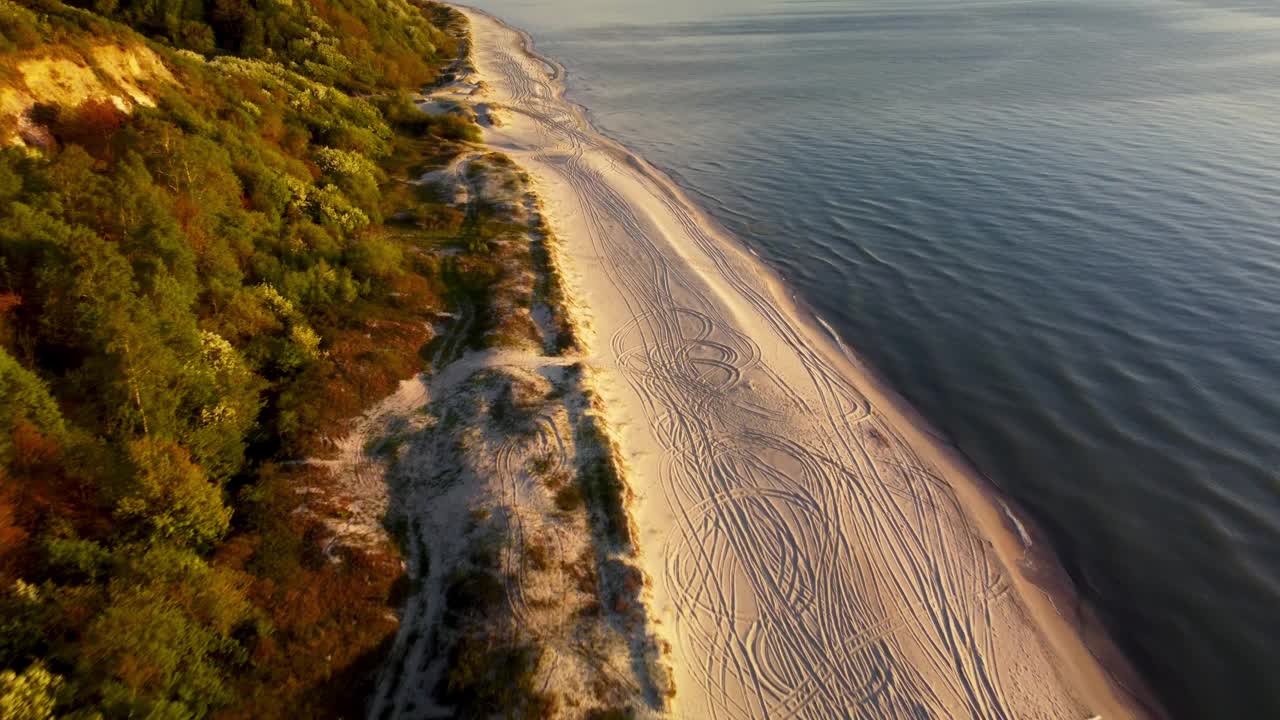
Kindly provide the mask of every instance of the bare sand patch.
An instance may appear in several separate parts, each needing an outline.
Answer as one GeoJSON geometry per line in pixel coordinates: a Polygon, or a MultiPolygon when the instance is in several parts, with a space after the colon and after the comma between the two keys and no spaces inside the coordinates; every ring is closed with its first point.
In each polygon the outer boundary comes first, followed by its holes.
{"type": "MultiPolygon", "coordinates": [[[[111,43],[92,47],[86,54],[71,48],[54,48],[40,56],[19,56],[13,67],[12,77],[7,85],[0,85],[0,124],[17,126],[35,103],[47,103],[67,107],[75,107],[88,100],[104,98],[126,113],[136,105],[154,107],[154,101],[144,89],[149,84],[174,82],[172,74],[156,54],[144,46],[122,47],[111,43]]],[[[0,137],[0,143],[13,144],[22,142],[20,134],[15,130],[7,137],[0,137]]]]}
{"type": "MultiPolygon", "coordinates": [[[[370,717],[651,717],[660,714],[669,695],[670,675],[645,609],[646,579],[635,563],[620,466],[588,368],[582,366],[555,255],[555,243],[525,174],[501,153],[470,145],[449,162],[415,179],[475,223],[432,250],[460,261],[483,263],[490,271],[482,291],[465,298],[435,329],[428,368],[355,422],[333,460],[312,462],[330,465],[347,513],[329,522],[335,543],[360,544],[391,534],[405,552],[408,591],[397,634],[371,702],[370,717]]],[[[458,80],[439,92],[451,94],[468,84],[458,80]]],[[[435,92],[422,97],[421,104],[434,102],[435,92]]]]}

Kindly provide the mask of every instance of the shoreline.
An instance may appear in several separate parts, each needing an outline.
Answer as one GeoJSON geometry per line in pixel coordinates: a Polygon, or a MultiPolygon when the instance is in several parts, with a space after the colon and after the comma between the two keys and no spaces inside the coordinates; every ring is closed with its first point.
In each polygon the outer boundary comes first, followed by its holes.
{"type": "MultiPolygon", "coordinates": [[[[835,332],[788,291],[776,273],[721,227],[666,174],[612,140],[595,131],[585,108],[564,98],[564,67],[535,53],[532,37],[481,11],[459,5],[472,20],[472,60],[490,85],[497,85],[499,73],[485,73],[478,55],[509,56],[503,61],[510,63],[516,49],[527,59],[529,67],[507,67],[505,80],[511,88],[522,82],[532,82],[533,93],[512,92],[501,100],[503,114],[514,115],[511,125],[486,129],[486,139],[492,146],[510,154],[535,177],[544,198],[554,197],[555,210],[548,215],[569,248],[570,285],[602,328],[614,330],[611,354],[594,341],[592,362],[601,365],[616,384],[607,403],[615,417],[621,407],[629,411],[622,444],[630,465],[639,471],[630,473],[633,487],[642,497],[639,520],[641,554],[650,570],[662,549],[652,545],[653,528],[663,529],[663,510],[654,507],[664,472],[651,456],[671,451],[651,436],[671,433],[655,426],[654,418],[675,424],[678,418],[648,414],[641,406],[655,404],[638,398],[633,383],[664,382],[650,377],[672,370],[649,356],[638,363],[623,334],[631,332],[626,311],[604,310],[593,299],[616,296],[631,300],[616,281],[612,296],[597,277],[594,285],[582,278],[583,265],[596,262],[616,273],[620,265],[616,257],[611,267],[607,234],[655,237],[654,251],[661,256],[662,276],[678,275],[690,285],[682,290],[694,304],[704,303],[721,314],[712,321],[691,317],[703,309],[689,310],[678,300],[663,306],[676,320],[655,334],[675,333],[673,353],[661,360],[699,370],[686,384],[695,396],[709,389],[708,397],[696,397],[710,412],[721,412],[733,428],[726,444],[756,432],[752,419],[739,424],[742,405],[758,401],[771,412],[785,405],[773,392],[758,392],[746,375],[754,372],[761,376],[753,380],[763,386],[770,374],[790,373],[789,379],[809,376],[819,387],[810,393],[796,385],[782,390],[795,392],[801,408],[827,403],[821,388],[841,392],[852,390],[853,405],[838,420],[835,434],[848,433],[823,444],[849,451],[849,464],[828,477],[847,481],[850,472],[857,472],[862,480],[887,486],[890,482],[881,476],[891,461],[878,465],[873,453],[886,449],[904,453],[918,477],[893,477],[907,495],[927,494],[926,513],[935,513],[934,523],[941,518],[939,503],[956,502],[957,520],[978,530],[974,536],[987,544],[969,551],[982,553],[984,567],[987,560],[986,549],[999,563],[996,582],[1006,577],[1017,599],[1015,612],[1000,611],[1002,624],[992,621],[990,627],[973,627],[972,618],[957,620],[956,627],[964,625],[976,668],[986,662],[999,666],[1003,653],[1014,651],[1002,645],[1012,633],[1037,638],[1043,657],[1019,656],[1051,676],[1032,673],[1031,678],[1058,682],[1060,695],[1020,695],[1015,702],[1046,713],[1064,704],[1080,707],[1103,717],[1163,717],[1163,711],[1127,659],[1115,645],[1077,591],[1038,526],[964,457],[960,450],[926,420],[870,366],[845,345],[835,332]],[[617,210],[618,216],[636,219],[633,227],[609,226],[608,211],[586,207],[581,188],[557,176],[557,170],[573,162],[586,163],[593,161],[612,166],[604,171],[599,164],[582,171],[622,187],[605,200],[634,203],[638,211],[617,210]],[[554,143],[566,141],[579,153],[576,159],[566,160],[552,154],[564,149],[554,143]],[[751,351],[752,340],[771,338],[778,344],[795,343],[790,349],[760,346],[751,351]],[[517,47],[503,47],[497,35],[504,31],[520,39],[517,47]],[[550,70],[550,77],[539,80],[531,73],[534,65],[550,70]],[[987,648],[977,652],[975,635],[986,635],[987,648]],[[492,24],[482,39],[477,20],[492,24]],[[644,193],[660,203],[651,207],[643,204],[644,193]],[[674,218],[689,223],[681,227],[663,223],[674,218]],[[771,361],[777,364],[793,363],[780,371],[768,367],[771,361]],[[649,428],[634,427],[645,416],[650,418],[649,428]],[[688,246],[678,243],[676,238],[693,240],[688,246]],[[650,443],[635,438],[648,432],[650,443]],[[948,490],[953,498],[933,495],[948,490]],[[594,212],[596,216],[585,221],[581,217],[594,212]],[[583,160],[582,155],[595,152],[596,156],[583,160]],[[761,292],[752,284],[763,285],[761,292]],[[1058,700],[1070,696],[1070,702],[1058,700]]],[[[673,625],[697,626],[709,616],[717,616],[716,610],[706,611],[696,601],[689,607],[673,608],[665,586],[672,585],[669,578],[658,586],[658,615],[673,625]]],[[[743,717],[781,709],[783,705],[767,705],[772,697],[794,701],[797,695],[760,689],[758,675],[755,707],[735,702],[726,688],[725,696],[705,703],[725,701],[718,709],[743,717]]],[[[951,608],[928,607],[928,613],[917,613],[918,608],[893,606],[904,595],[865,611],[866,618],[909,626],[921,614],[947,614],[951,608]]],[[[946,543],[957,540],[946,533],[955,533],[959,542],[970,543],[969,527],[936,529],[941,547],[923,547],[933,540],[915,540],[923,559],[913,558],[912,562],[947,562],[936,556],[956,552],[946,543]]],[[[736,492],[755,491],[753,486],[733,484],[760,469],[740,469],[742,457],[734,457],[723,470],[730,483],[701,500],[715,505],[736,492]]],[[[983,700],[960,700],[958,707],[937,699],[941,708],[962,707],[999,717],[1003,701],[1010,700],[1002,690],[968,690],[969,697],[987,693],[983,700]]],[[[776,450],[761,464],[772,479],[788,475],[796,448],[776,450]]],[[[914,664],[879,668],[908,675],[911,670],[922,674],[915,690],[934,690],[932,679],[919,669],[929,662],[913,657],[914,664]]],[[[748,587],[760,594],[761,576],[739,583],[740,567],[709,568],[730,571],[729,595],[748,587]]],[[[960,598],[924,586],[908,593],[942,606],[960,598]]],[[[891,687],[892,678],[863,699],[886,695],[891,707],[912,689],[891,687]]],[[[796,509],[784,510],[774,501],[749,509],[735,507],[735,512],[759,511],[775,519],[786,512],[797,518],[796,509]]],[[[699,683],[677,683],[681,693],[675,700],[678,709],[697,699],[699,683]]],[[[797,430],[823,429],[788,417],[772,417],[762,424],[785,426],[790,420],[797,430]]],[[[906,531],[904,544],[911,545],[912,521],[903,513],[886,509],[906,531]]],[[[852,575],[862,572],[888,585],[905,582],[900,578],[884,580],[881,572],[856,567],[852,575]]],[[[895,645],[891,639],[899,627],[893,625],[869,646],[895,645]]],[[[720,622],[751,626],[755,620],[743,620],[736,607],[720,622]]],[[[957,666],[952,669],[965,685],[966,673],[984,675],[989,671],[957,666]]],[[[967,571],[958,566],[941,568],[942,575],[953,574],[957,586],[967,571]]],[[[879,540],[886,545],[871,553],[889,557],[905,550],[887,546],[893,541],[879,540]]],[[[762,606],[778,600],[775,586],[763,593],[756,603],[762,606]]],[[[798,541],[796,560],[805,561],[805,552],[815,549],[798,541]]],[[[990,621],[996,599],[980,600],[990,621]]],[[[723,459],[713,453],[705,457],[716,470],[723,459]]],[[[774,616],[772,621],[804,623],[802,618],[774,616]]],[[[795,537],[786,538],[786,527],[771,540],[797,542],[795,537]]],[[[690,671],[678,656],[675,660],[678,675],[690,671]]],[[[822,691],[838,702],[853,696],[822,691]]],[[[984,677],[982,683],[1001,685],[1001,678],[984,677]]],[[[944,631],[954,630],[950,617],[940,625],[944,631]]],[[[631,321],[645,321],[644,312],[631,314],[631,321]]],[[[802,603],[796,614],[810,613],[810,606],[802,603]]],[[[678,555],[686,545],[668,543],[667,549],[676,548],[678,555]]],[[[685,578],[686,568],[674,572],[677,580],[685,578]]],[[[939,627],[912,628],[927,634],[939,627]]],[[[852,677],[841,679],[852,688],[856,683],[852,677]]],[[[833,422],[830,407],[826,407],[826,420],[833,422]]],[[[911,652],[925,656],[929,653],[914,647],[911,652]]],[[[886,520],[867,521],[873,528],[886,520]]],[[[808,653],[782,647],[781,652],[808,653]]],[[[681,432],[690,436],[698,434],[685,428],[681,432]]],[[[680,648],[680,637],[670,638],[680,648]]],[[[671,575],[670,567],[657,569],[671,575]]],[[[833,560],[838,553],[821,556],[833,560]]],[[[750,448],[751,460],[759,460],[750,448]]],[[[872,566],[883,558],[867,561],[872,566]]],[[[673,523],[670,513],[664,521],[673,523]]],[[[790,595],[781,600],[796,601],[790,595]]],[[[957,610],[958,617],[969,610],[957,610]]],[[[724,584],[717,587],[724,595],[724,584]]],[[[922,700],[916,707],[927,707],[922,700]]],[[[834,517],[845,519],[843,512],[834,517]]]]}

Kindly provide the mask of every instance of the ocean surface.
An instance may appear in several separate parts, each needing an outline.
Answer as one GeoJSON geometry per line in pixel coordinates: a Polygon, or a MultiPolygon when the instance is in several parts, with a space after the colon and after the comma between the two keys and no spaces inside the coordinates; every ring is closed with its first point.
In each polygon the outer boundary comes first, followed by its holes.
{"type": "Polygon", "coordinates": [[[597,126],[669,172],[714,216],[783,276],[798,295],[1051,533],[1063,562],[1176,718],[1280,719],[1280,347],[1280,3],[1255,0],[869,0],[471,0],[532,33],[540,50],[567,66],[570,97],[587,108],[597,126]]]}

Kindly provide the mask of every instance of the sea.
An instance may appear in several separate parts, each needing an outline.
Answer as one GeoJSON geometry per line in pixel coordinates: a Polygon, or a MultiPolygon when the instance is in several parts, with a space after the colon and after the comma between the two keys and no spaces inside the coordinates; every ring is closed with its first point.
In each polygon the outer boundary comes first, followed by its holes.
{"type": "Polygon", "coordinates": [[[779,273],[795,293],[1047,530],[1061,559],[1115,638],[1176,718],[1280,719],[1280,1],[1236,0],[469,0],[532,34],[539,51],[565,65],[569,98],[586,107],[595,125],[673,176],[703,208],[779,273]]]}

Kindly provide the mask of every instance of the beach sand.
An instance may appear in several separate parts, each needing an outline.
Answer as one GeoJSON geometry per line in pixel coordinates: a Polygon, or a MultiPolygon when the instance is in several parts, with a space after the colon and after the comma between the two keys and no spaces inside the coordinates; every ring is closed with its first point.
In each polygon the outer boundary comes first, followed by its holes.
{"type": "Polygon", "coordinates": [[[527,36],[478,11],[464,9],[472,23],[474,63],[486,87],[477,99],[496,122],[486,129],[486,142],[507,153],[531,174],[552,226],[563,242],[562,258],[613,425],[626,458],[642,566],[653,581],[649,612],[671,648],[676,691],[671,713],[681,718],[1094,718],[1161,717],[1162,713],[1080,600],[1035,527],[1007,504],[972,466],[790,297],[777,278],[698,210],[664,174],[591,128],[581,110],[563,98],[562,70],[533,54],[527,36]]]}

